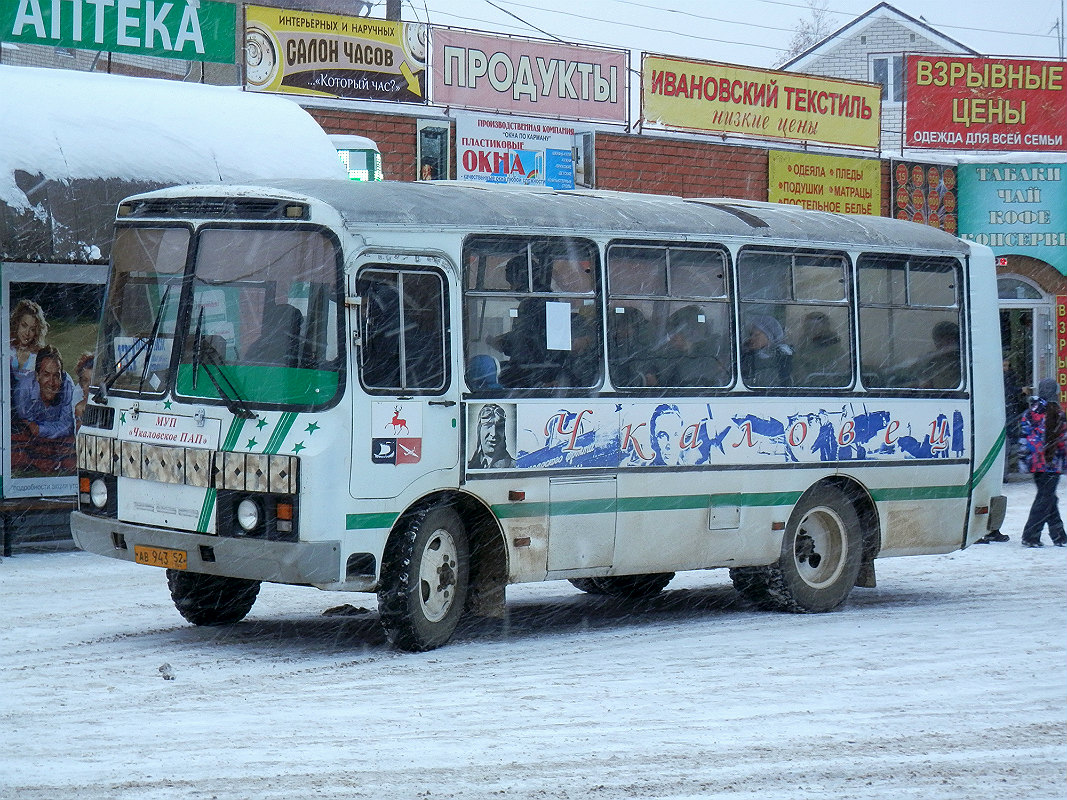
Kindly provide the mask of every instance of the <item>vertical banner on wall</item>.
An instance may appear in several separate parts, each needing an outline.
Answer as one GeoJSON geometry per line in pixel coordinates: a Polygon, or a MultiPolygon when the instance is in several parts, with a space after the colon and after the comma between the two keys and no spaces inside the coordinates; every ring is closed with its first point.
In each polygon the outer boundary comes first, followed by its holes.
{"type": "Polygon", "coordinates": [[[957,235],[959,207],[957,189],[957,172],[954,166],[902,161],[893,161],[891,165],[892,184],[891,188],[892,206],[892,215],[897,218],[932,226],[957,235]]]}
{"type": "Polygon", "coordinates": [[[771,150],[769,154],[768,175],[768,201],[796,205],[809,209],[851,214],[880,215],[881,162],[876,160],[817,155],[799,152],[771,150]]]}
{"type": "Polygon", "coordinates": [[[1067,407],[1067,295],[1059,295],[1056,299],[1055,328],[1056,350],[1056,363],[1057,367],[1056,376],[1059,389],[1060,404],[1067,407]]]}
{"type": "Polygon", "coordinates": [[[107,266],[0,264],[3,317],[9,321],[8,369],[0,376],[0,398],[5,411],[2,415],[3,467],[2,497],[42,497],[75,495],[77,480],[75,438],[93,375],[93,354],[107,273],[107,266]]]}
{"type": "Polygon", "coordinates": [[[456,122],[457,152],[457,179],[464,181],[546,186],[557,189],[575,189],[574,149],[576,132],[570,125],[554,121],[506,117],[493,117],[474,114],[460,114],[456,122]]]}

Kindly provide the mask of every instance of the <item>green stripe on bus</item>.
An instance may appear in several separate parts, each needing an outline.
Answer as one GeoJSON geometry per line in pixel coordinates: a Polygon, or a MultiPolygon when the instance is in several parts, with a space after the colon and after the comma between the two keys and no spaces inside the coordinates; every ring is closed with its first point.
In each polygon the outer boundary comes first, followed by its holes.
{"type": "Polygon", "coordinates": [[[626,513],[658,511],[704,509],[711,507],[734,506],[791,506],[800,498],[801,492],[781,492],[777,493],[737,493],[710,495],[653,496],[645,497],[606,498],[566,501],[551,504],[543,502],[492,505],[492,512],[500,519],[546,516],[550,513],[554,516],[566,516],[603,513],[626,513]]]}
{"type": "Polygon", "coordinates": [[[284,412],[281,416],[278,423],[270,437],[263,452],[270,454],[276,454],[290,431],[297,417],[296,412],[284,412]]]}
{"type": "Polygon", "coordinates": [[[235,417],[232,421],[229,429],[220,449],[223,451],[232,451],[236,443],[239,439],[241,431],[246,421],[243,417],[235,417]]]}
{"type": "MultiPolygon", "coordinates": [[[[546,502],[512,503],[490,506],[498,519],[516,519],[546,516],[572,516],[603,513],[626,513],[658,511],[704,509],[714,507],[742,506],[747,507],[793,507],[804,493],[797,491],[784,492],[703,494],[693,495],[608,498],[564,501],[550,504],[546,502]]],[[[965,498],[988,472],[1005,443],[1006,431],[1002,431],[969,484],[940,486],[887,488],[871,491],[872,498],[877,502],[906,501],[965,498]]],[[[397,517],[397,513],[375,513],[371,514],[347,514],[346,529],[353,530],[391,528],[397,517]]]]}
{"type": "Polygon", "coordinates": [[[956,485],[917,487],[890,488],[871,491],[872,500],[878,502],[921,500],[961,498],[969,496],[969,484],[956,485]]]}
{"type": "Polygon", "coordinates": [[[1006,427],[1000,433],[989,453],[975,472],[972,478],[971,483],[972,490],[983,479],[992,466],[996,458],[1006,443],[1006,427]]]}
{"type": "Polygon", "coordinates": [[[210,487],[207,491],[197,524],[196,532],[205,533],[208,531],[212,513],[217,494],[217,490],[210,487]]]}
{"type": "Polygon", "coordinates": [[[392,512],[385,512],[383,513],[353,514],[346,515],[346,530],[361,530],[370,529],[391,528],[399,514],[392,512]]]}

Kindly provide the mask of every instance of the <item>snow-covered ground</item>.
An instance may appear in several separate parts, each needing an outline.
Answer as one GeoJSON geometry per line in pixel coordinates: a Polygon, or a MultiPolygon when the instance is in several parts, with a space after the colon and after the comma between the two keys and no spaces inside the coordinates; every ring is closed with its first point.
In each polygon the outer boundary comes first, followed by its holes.
{"type": "Polygon", "coordinates": [[[856,589],[838,613],[804,616],[759,613],[735,597],[725,570],[681,575],[651,603],[624,603],[582,594],[564,582],[510,588],[508,620],[470,624],[445,648],[421,655],[395,652],[382,640],[372,597],[266,585],[247,621],[225,629],[187,626],[171,605],[162,571],[76,552],[20,555],[0,563],[0,798],[145,800],[183,798],[590,798],[798,798],[1063,800],[1067,780],[1067,548],[1023,549],[1018,534],[1033,494],[1030,482],[1009,484],[1009,541],[942,556],[879,560],[877,589],[856,589]],[[322,614],[347,602],[348,614],[322,614]]]}

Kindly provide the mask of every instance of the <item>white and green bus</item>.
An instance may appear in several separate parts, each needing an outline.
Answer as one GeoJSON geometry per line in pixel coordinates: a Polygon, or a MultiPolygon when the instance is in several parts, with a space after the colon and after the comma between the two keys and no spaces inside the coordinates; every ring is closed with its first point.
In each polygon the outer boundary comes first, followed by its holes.
{"type": "Polygon", "coordinates": [[[931,228],[884,218],[837,215],[749,201],[432,183],[312,181],[236,187],[192,186],[137,195],[120,204],[93,389],[79,437],[79,505],[71,524],[80,548],[164,569],[177,610],[195,625],[233,623],[248,614],[263,581],[376,594],[381,621],[396,647],[423,651],[446,643],[463,613],[503,616],[508,584],[563,579],[590,593],[644,598],[662,590],[676,571],[726,567],[739,591],[759,606],[802,613],[839,607],[854,586],[874,586],[875,558],[953,552],[1000,524],[1004,425],[994,266],[990,251],[931,228]]]}

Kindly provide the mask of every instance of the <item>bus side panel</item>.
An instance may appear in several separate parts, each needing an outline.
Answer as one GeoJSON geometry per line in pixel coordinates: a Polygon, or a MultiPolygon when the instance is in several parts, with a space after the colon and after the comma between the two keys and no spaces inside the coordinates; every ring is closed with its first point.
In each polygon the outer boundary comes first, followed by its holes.
{"type": "Polygon", "coordinates": [[[964,547],[987,533],[988,515],[979,512],[984,508],[989,509],[991,498],[1002,495],[1005,447],[1005,405],[1003,391],[1003,371],[998,308],[995,300],[997,296],[996,273],[993,252],[987,247],[973,243],[970,262],[971,324],[970,348],[971,360],[972,401],[974,405],[974,433],[972,491],[972,508],[964,547]]]}

